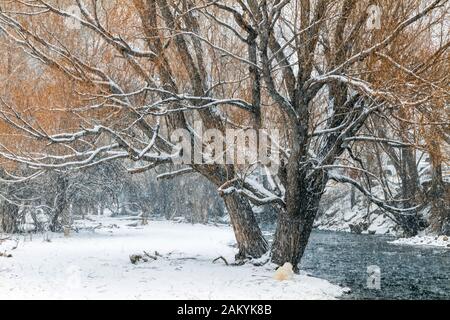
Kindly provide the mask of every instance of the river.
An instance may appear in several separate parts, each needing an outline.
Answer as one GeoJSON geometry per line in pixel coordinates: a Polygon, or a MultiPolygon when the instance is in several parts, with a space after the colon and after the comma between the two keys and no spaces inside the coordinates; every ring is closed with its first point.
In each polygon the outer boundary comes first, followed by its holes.
{"type": "Polygon", "coordinates": [[[386,236],[372,235],[360,235],[345,233],[322,231],[314,231],[302,261],[301,269],[314,276],[326,279],[333,283],[350,288],[352,292],[342,298],[347,299],[450,299],[450,250],[446,249],[394,245],[387,243],[394,238],[386,236]],[[374,265],[381,269],[381,289],[368,289],[367,284],[368,273],[367,268],[374,265]]]}

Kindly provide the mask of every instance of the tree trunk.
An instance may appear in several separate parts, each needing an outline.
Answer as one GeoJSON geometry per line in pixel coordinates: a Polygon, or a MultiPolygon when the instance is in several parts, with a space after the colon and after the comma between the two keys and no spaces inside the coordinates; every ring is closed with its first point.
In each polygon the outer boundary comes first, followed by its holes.
{"type": "Polygon", "coordinates": [[[287,192],[287,195],[298,195],[298,197],[291,197],[286,199],[287,203],[286,210],[281,211],[278,218],[277,228],[271,253],[272,262],[281,265],[288,262],[293,265],[296,272],[299,270],[298,266],[307,246],[313,227],[314,222],[318,212],[319,204],[325,188],[327,178],[322,176],[314,182],[302,181],[303,177],[299,174],[298,178],[301,183],[296,186],[300,192],[287,192]],[[307,190],[311,188],[309,192],[307,190]]]}
{"type": "Polygon", "coordinates": [[[350,198],[350,202],[351,208],[352,210],[356,204],[356,189],[353,185],[351,188],[350,198]]]}
{"type": "Polygon", "coordinates": [[[433,141],[431,144],[431,150],[430,154],[431,162],[432,178],[430,190],[428,194],[428,198],[431,205],[431,215],[430,220],[431,226],[431,230],[437,234],[450,236],[450,196],[443,179],[442,170],[442,156],[439,143],[433,141]]]}
{"type": "Polygon", "coordinates": [[[241,260],[247,258],[259,258],[268,251],[268,245],[259,227],[250,204],[248,200],[237,194],[224,196],[224,201],[229,214],[231,222],[235,235],[239,251],[236,257],[237,260],[241,260]]]}
{"type": "Polygon", "coordinates": [[[55,201],[55,205],[53,217],[52,216],[50,227],[50,231],[55,232],[60,232],[62,229],[62,225],[59,218],[63,217],[66,213],[67,207],[67,197],[66,195],[68,184],[67,178],[58,176],[57,181],[57,195],[55,201]]]}
{"type": "Polygon", "coordinates": [[[402,190],[402,196],[405,201],[405,205],[410,206],[415,206],[417,196],[419,192],[419,177],[416,163],[416,159],[413,148],[402,148],[402,164],[401,168],[402,190]]]}
{"type": "Polygon", "coordinates": [[[15,205],[5,201],[4,203],[0,205],[0,231],[7,233],[14,233],[18,232],[18,226],[17,219],[19,211],[19,207],[15,205]]]}
{"type": "MultiPolygon", "coordinates": [[[[401,171],[401,178],[402,186],[401,195],[403,200],[404,208],[411,208],[417,206],[419,202],[420,191],[421,192],[415,154],[413,148],[402,148],[401,171]]],[[[410,237],[416,236],[420,231],[426,228],[427,224],[419,212],[407,215],[399,215],[398,219],[405,234],[405,236],[410,237]]]]}
{"type": "Polygon", "coordinates": [[[299,215],[293,215],[285,211],[280,213],[278,220],[277,227],[271,253],[273,262],[280,266],[289,261],[293,265],[296,272],[299,270],[298,266],[307,246],[313,226],[315,215],[309,216],[303,214],[299,215]]]}

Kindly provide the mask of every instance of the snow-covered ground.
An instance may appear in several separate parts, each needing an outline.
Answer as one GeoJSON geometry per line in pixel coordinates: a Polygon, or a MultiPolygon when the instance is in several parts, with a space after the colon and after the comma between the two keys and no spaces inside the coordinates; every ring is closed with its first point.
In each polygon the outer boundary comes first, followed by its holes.
{"type": "Polygon", "coordinates": [[[211,262],[221,255],[231,262],[235,253],[234,238],[231,228],[224,226],[207,226],[158,221],[143,227],[131,220],[114,218],[104,218],[83,223],[84,229],[67,237],[54,234],[20,237],[18,243],[14,240],[0,241],[0,281],[0,299],[216,299],[335,299],[343,293],[343,289],[324,280],[311,277],[303,273],[295,276],[293,280],[280,282],[273,279],[274,271],[272,266],[256,267],[252,265],[238,266],[226,266],[223,261],[211,262]],[[130,262],[130,254],[143,254],[144,251],[151,255],[157,255],[157,259],[139,263],[135,265],[130,262]],[[9,253],[13,257],[6,257],[9,253]]]}
{"type": "Polygon", "coordinates": [[[391,242],[392,244],[403,245],[421,246],[438,247],[446,248],[450,249],[450,238],[446,236],[440,236],[438,237],[434,236],[430,236],[420,235],[415,237],[409,238],[402,238],[391,242]]]}

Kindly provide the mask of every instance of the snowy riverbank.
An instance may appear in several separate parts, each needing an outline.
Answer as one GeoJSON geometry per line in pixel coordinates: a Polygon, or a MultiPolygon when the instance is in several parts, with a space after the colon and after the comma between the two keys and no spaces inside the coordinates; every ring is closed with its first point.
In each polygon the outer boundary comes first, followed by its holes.
{"type": "Polygon", "coordinates": [[[401,238],[391,242],[390,243],[398,245],[405,245],[418,246],[433,247],[446,248],[450,249],[450,241],[449,237],[443,236],[438,237],[436,236],[430,236],[420,235],[415,237],[409,238],[401,238]]]}
{"type": "Polygon", "coordinates": [[[105,218],[99,227],[100,220],[83,223],[85,229],[68,237],[52,234],[46,236],[33,234],[33,238],[20,236],[17,241],[7,240],[0,243],[0,252],[13,257],[0,256],[0,299],[179,299],[333,299],[343,294],[343,289],[326,281],[302,274],[294,277],[291,281],[280,282],[273,280],[273,266],[257,267],[249,265],[237,267],[224,265],[223,261],[211,262],[221,255],[231,262],[235,253],[234,238],[231,228],[223,226],[192,225],[168,222],[151,222],[146,226],[136,226],[131,220],[112,218],[105,218]],[[143,250],[158,259],[132,265],[129,256],[133,254],[143,254],[143,250]]]}
{"type": "Polygon", "coordinates": [[[360,193],[355,193],[354,205],[352,205],[352,190],[349,186],[332,183],[330,183],[320,205],[319,214],[315,222],[315,227],[320,230],[344,232],[352,232],[367,234],[390,235],[397,236],[401,234],[401,230],[391,218],[385,213],[380,210],[375,206],[369,206],[364,196],[360,193]]]}

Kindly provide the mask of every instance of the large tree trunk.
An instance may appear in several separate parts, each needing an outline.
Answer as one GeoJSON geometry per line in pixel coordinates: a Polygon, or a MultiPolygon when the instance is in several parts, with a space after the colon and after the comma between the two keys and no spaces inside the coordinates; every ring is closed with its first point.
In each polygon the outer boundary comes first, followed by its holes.
{"type": "Polygon", "coordinates": [[[319,204],[325,188],[327,177],[321,175],[310,181],[305,180],[303,175],[297,173],[297,176],[290,179],[290,185],[287,190],[286,199],[287,204],[286,209],[281,211],[278,218],[277,227],[271,253],[272,262],[281,265],[289,261],[294,267],[294,269],[297,273],[299,264],[307,246],[319,208],[319,204]]]}
{"type": "Polygon", "coordinates": [[[272,261],[278,265],[282,265],[287,262],[289,262],[294,266],[294,270],[298,272],[298,264],[299,264],[307,246],[310,236],[312,230],[315,217],[315,213],[309,215],[304,213],[292,214],[286,211],[282,211],[279,216],[274,241],[271,252],[272,256],[272,261]]]}
{"type": "Polygon", "coordinates": [[[268,250],[268,245],[259,227],[250,204],[248,200],[237,194],[224,196],[224,201],[229,214],[231,222],[235,235],[239,251],[235,258],[239,260],[247,258],[258,258],[265,254],[268,250]]]}

